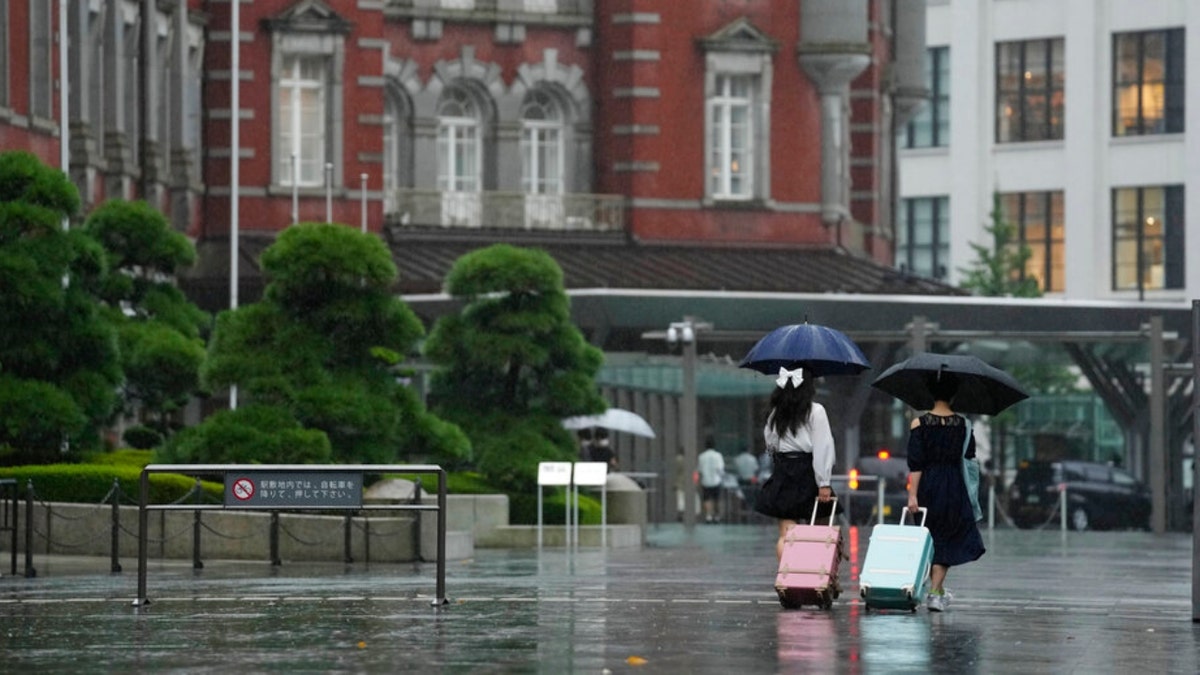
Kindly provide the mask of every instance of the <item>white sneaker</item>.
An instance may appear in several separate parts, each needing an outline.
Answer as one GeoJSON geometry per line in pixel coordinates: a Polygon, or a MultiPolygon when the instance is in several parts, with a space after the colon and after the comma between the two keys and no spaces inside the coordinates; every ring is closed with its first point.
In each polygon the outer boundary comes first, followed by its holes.
{"type": "Polygon", "coordinates": [[[928,611],[935,612],[940,612],[945,611],[946,607],[944,595],[930,593],[927,597],[926,602],[928,611]]]}

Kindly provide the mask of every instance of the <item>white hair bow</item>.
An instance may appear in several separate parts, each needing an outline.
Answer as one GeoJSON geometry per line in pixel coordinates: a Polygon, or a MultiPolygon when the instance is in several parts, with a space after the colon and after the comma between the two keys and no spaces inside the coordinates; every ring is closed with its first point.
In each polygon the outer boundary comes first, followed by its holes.
{"type": "Polygon", "coordinates": [[[804,380],[803,369],[800,368],[790,371],[783,367],[780,367],[779,376],[776,381],[778,387],[784,388],[790,379],[794,388],[799,388],[804,380]]]}

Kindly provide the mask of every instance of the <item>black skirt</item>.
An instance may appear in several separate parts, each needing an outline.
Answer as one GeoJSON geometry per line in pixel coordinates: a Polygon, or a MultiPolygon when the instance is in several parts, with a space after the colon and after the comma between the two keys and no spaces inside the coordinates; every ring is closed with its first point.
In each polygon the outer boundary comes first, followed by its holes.
{"type": "MultiPolygon", "coordinates": [[[[805,452],[774,455],[772,473],[762,486],[754,507],[756,511],[768,516],[808,524],[812,518],[813,508],[819,493],[812,462],[813,454],[805,452]]],[[[832,502],[818,504],[816,519],[829,519],[831,512],[832,502]]]]}

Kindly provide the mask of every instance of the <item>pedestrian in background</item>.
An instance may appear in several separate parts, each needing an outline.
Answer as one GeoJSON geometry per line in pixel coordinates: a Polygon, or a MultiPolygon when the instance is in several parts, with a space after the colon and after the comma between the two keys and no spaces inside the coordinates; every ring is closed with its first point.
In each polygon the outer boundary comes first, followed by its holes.
{"type": "Polygon", "coordinates": [[[723,455],[715,449],[713,440],[710,436],[706,441],[706,450],[698,456],[698,478],[702,493],[703,509],[706,523],[716,523],[720,521],[717,506],[725,475],[725,464],[723,455]]]}
{"type": "Polygon", "coordinates": [[[907,461],[910,472],[908,508],[915,515],[920,507],[927,508],[926,523],[935,545],[930,580],[931,589],[926,599],[927,609],[936,612],[946,611],[951,596],[944,584],[949,568],[976,560],[986,553],[963,475],[964,443],[966,459],[975,457],[975,442],[968,429],[964,417],[953,412],[951,404],[959,386],[958,378],[952,373],[931,373],[926,384],[935,401],[930,411],[912,421],[907,449],[907,461]]]}
{"type": "Polygon", "coordinates": [[[816,392],[815,379],[801,368],[790,371],[782,367],[770,400],[770,407],[763,432],[766,447],[772,458],[772,474],[762,485],[755,504],[755,511],[779,519],[779,534],[776,546],[777,557],[781,557],[786,533],[794,524],[810,522],[815,503],[820,502],[816,518],[827,518],[831,515],[833,492],[831,484],[835,452],[834,441],[825,408],[814,400],[816,392]]]}

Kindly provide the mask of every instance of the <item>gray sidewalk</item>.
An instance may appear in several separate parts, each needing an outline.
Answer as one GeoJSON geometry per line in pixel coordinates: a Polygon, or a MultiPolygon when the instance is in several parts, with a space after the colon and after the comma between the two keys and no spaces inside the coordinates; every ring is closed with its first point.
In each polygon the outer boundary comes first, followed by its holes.
{"type": "Polygon", "coordinates": [[[479,550],[473,560],[451,563],[448,573],[449,606],[434,609],[434,565],[360,565],[209,562],[195,573],[188,562],[152,563],[148,579],[149,607],[135,610],[136,562],[124,560],[124,574],[110,575],[108,559],[35,557],[38,578],[0,577],[2,668],[8,672],[570,672],[759,673],[782,672],[893,673],[1194,673],[1200,671],[1200,630],[1191,622],[1191,534],[1071,533],[1000,530],[984,537],[990,549],[981,561],[952,571],[948,583],[956,595],[948,613],[866,612],[857,596],[857,577],[870,529],[850,532],[851,560],[840,568],[846,592],[831,610],[781,610],[774,596],[774,526],[700,525],[690,539],[675,525],[650,529],[648,547],[633,551],[479,550]]]}

